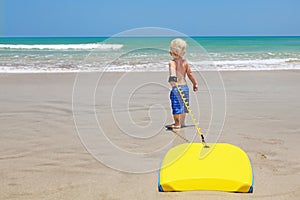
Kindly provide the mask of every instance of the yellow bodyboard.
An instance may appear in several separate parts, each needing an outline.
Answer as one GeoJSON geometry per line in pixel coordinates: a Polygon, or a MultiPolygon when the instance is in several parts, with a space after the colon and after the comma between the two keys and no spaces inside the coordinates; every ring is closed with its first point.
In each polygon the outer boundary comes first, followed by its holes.
{"type": "Polygon", "coordinates": [[[254,179],[252,167],[249,159],[246,153],[240,148],[230,144],[216,143],[218,144],[207,144],[210,148],[203,148],[203,143],[186,143],[174,147],[168,151],[163,161],[158,177],[158,185],[159,191],[177,191],[200,190],[210,190],[234,192],[246,192],[253,193],[253,185],[254,179]]]}

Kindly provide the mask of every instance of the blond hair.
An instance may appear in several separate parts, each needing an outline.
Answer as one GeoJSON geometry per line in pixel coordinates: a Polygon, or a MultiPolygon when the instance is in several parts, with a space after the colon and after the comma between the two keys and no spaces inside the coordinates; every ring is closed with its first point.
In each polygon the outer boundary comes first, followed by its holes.
{"type": "Polygon", "coordinates": [[[179,38],[175,38],[177,39],[172,40],[170,46],[170,51],[174,54],[176,54],[172,57],[179,57],[177,56],[183,57],[185,53],[186,45],[187,45],[185,41],[179,38]]]}

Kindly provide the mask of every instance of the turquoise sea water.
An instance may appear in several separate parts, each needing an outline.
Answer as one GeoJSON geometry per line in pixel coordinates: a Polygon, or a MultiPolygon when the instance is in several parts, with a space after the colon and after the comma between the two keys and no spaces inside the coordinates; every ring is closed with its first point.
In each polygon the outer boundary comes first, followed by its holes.
{"type": "MultiPolygon", "coordinates": [[[[167,64],[170,57],[168,53],[169,42],[174,38],[168,37],[123,37],[117,38],[95,37],[62,37],[60,38],[0,38],[0,72],[63,72],[86,71],[167,71],[167,64]]],[[[188,45],[186,54],[186,58],[191,61],[193,67],[197,70],[261,70],[300,69],[300,36],[272,37],[265,37],[198,37],[186,38],[188,45]]]]}

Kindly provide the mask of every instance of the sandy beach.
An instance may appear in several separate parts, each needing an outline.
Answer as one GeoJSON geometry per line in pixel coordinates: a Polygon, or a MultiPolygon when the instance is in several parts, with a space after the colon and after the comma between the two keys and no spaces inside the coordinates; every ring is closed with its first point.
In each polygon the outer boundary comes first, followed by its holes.
{"type": "MultiPolygon", "coordinates": [[[[168,98],[167,77],[166,73],[134,73],[126,76],[122,73],[105,73],[99,81],[99,73],[86,73],[76,78],[76,73],[13,74],[5,73],[0,74],[1,107],[0,118],[0,199],[138,199],[289,199],[299,199],[300,191],[300,162],[299,158],[300,128],[299,124],[300,114],[300,71],[257,71],[221,72],[226,92],[226,115],[223,128],[218,142],[229,143],[239,146],[248,154],[251,159],[255,174],[254,193],[245,194],[209,191],[201,191],[161,193],[157,190],[157,163],[162,155],[150,154],[146,163],[136,163],[140,168],[132,169],[131,163],[123,166],[126,160],[115,161],[114,152],[100,143],[100,151],[104,149],[104,160],[123,169],[141,170],[146,169],[149,173],[130,173],[116,170],[97,160],[82,143],[83,135],[78,134],[78,129],[92,132],[97,129],[89,117],[97,118],[99,125],[111,141],[120,148],[136,153],[152,152],[169,143],[169,147],[186,142],[180,136],[188,137],[195,132],[192,126],[176,134],[163,130],[164,125],[172,122],[170,114],[170,103],[168,98]],[[131,88],[135,92],[128,96],[127,88],[131,88]],[[74,121],[74,107],[79,118],[74,121]],[[80,88],[74,87],[75,79],[80,84],[80,88]],[[128,112],[133,125],[129,125],[128,112]],[[153,121],[147,129],[148,120],[153,121]],[[137,126],[143,131],[134,131],[137,126]],[[153,80],[150,85],[147,80],[153,80]],[[124,132],[134,135],[123,134],[124,132]]],[[[204,132],[208,130],[211,108],[207,87],[203,83],[201,77],[197,75],[200,89],[196,96],[200,101],[196,104],[195,96],[191,98],[191,103],[200,120],[200,125],[204,132]],[[195,105],[199,105],[200,113],[195,105]]],[[[213,85],[211,89],[220,90],[219,85],[213,85]]],[[[191,124],[187,116],[187,125],[191,124]]]]}

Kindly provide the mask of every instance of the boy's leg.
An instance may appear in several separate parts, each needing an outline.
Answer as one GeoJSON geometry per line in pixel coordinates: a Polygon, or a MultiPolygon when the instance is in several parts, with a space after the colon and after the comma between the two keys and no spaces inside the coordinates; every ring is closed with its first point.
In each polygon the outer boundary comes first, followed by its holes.
{"type": "Polygon", "coordinates": [[[185,125],[185,121],[186,113],[182,113],[181,115],[180,113],[180,123],[181,127],[184,127],[185,125]]]}
{"type": "Polygon", "coordinates": [[[179,126],[180,128],[180,114],[173,114],[174,122],[175,122],[174,126],[179,126]]]}
{"type": "Polygon", "coordinates": [[[175,129],[180,129],[181,128],[180,121],[180,114],[173,114],[174,122],[176,123],[166,126],[167,129],[172,129],[170,130],[175,129]]]}

